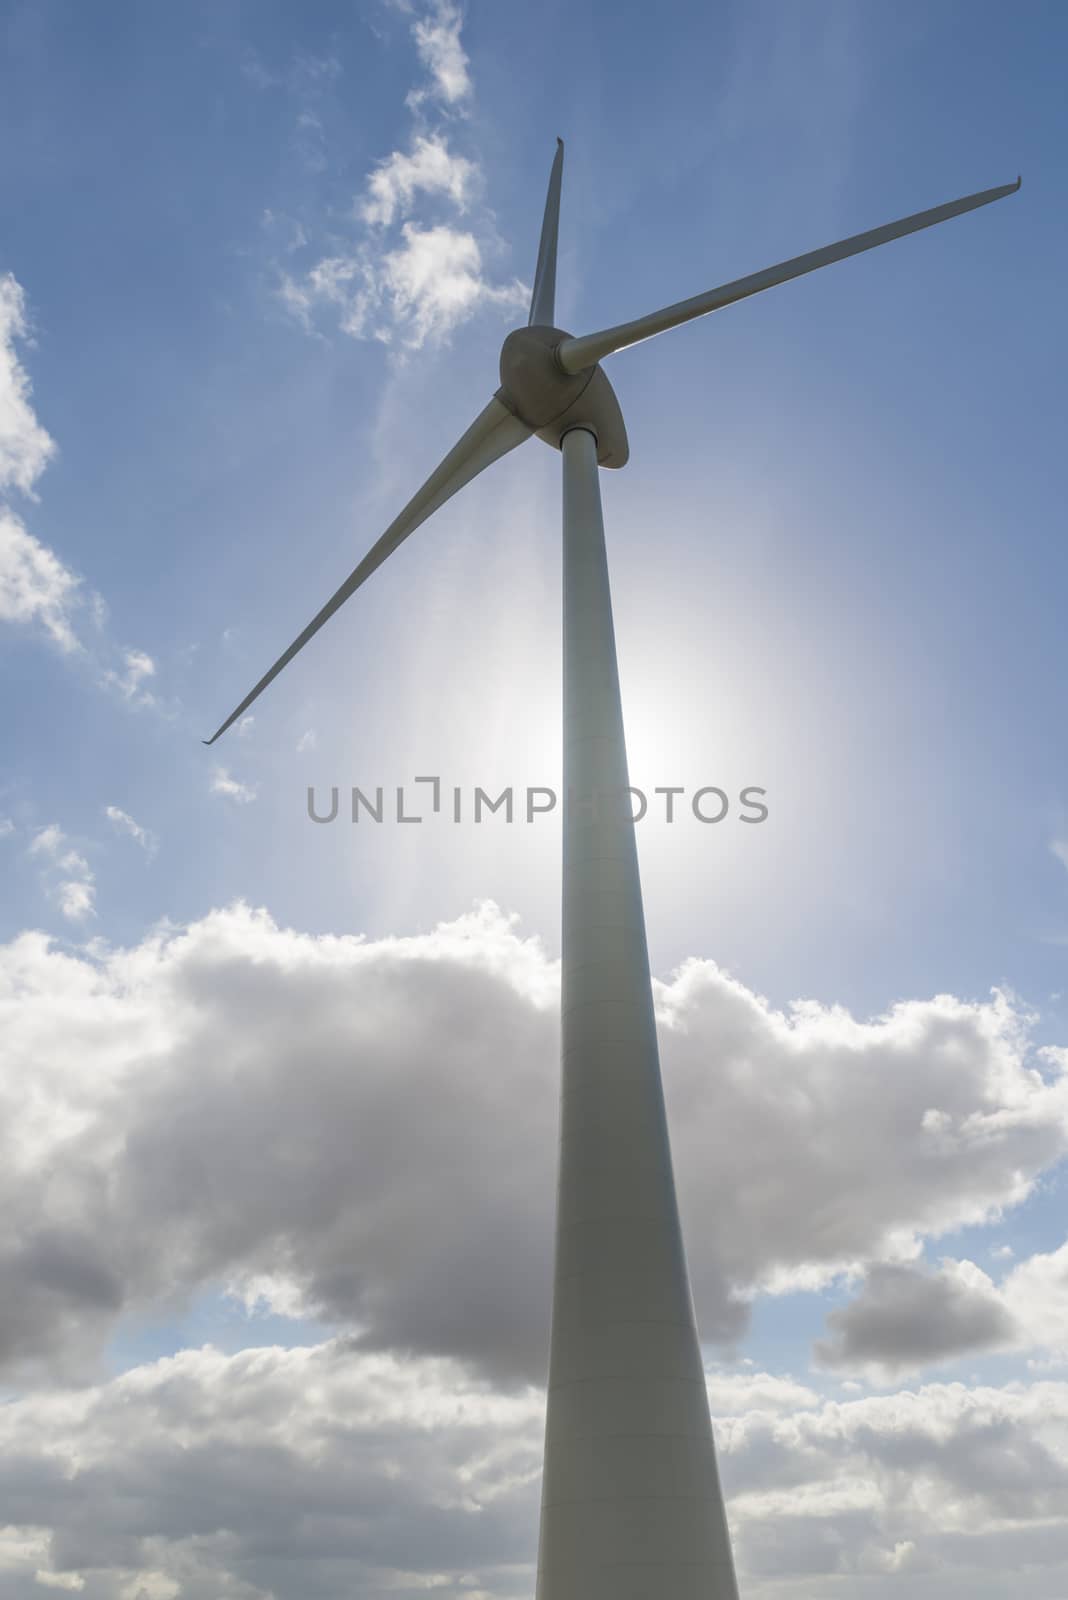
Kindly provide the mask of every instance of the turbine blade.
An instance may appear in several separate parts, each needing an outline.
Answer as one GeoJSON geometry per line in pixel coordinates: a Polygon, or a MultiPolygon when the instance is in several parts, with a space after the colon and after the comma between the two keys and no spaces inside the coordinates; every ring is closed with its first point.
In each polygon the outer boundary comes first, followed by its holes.
{"type": "Polygon", "coordinates": [[[585,336],[565,339],[557,348],[556,358],[569,375],[591,366],[609,354],[799,276],[990,203],[1017,191],[1022,181],[1018,178],[1016,183],[973,194],[852,237],[770,267],[762,271],[666,307],[645,317],[585,336]]]}
{"type": "Polygon", "coordinates": [[[215,733],[205,744],[211,745],[235,722],[323,625],[408,536],[437,509],[487,467],[526,440],[532,431],[509,411],[495,396],[336,592],[215,733]]]}
{"type": "Polygon", "coordinates": [[[544,214],[528,325],[554,326],[555,310],[555,282],[564,141],[557,138],[557,149],[551,170],[544,214]]]}

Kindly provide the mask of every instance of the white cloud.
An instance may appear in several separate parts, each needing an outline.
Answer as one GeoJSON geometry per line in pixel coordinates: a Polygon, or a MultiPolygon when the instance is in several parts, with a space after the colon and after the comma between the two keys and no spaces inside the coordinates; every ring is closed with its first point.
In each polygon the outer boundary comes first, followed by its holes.
{"type": "Polygon", "coordinates": [[[1058,861],[1068,870],[1068,840],[1058,838],[1051,841],[1049,847],[1051,852],[1058,861]]]}
{"type": "Polygon", "coordinates": [[[302,734],[296,745],[296,753],[304,753],[316,749],[317,745],[317,735],[315,730],[308,729],[302,734]]]}
{"type": "Polygon", "coordinates": [[[1035,1254],[1023,1261],[1009,1273],[1002,1287],[1004,1303],[1014,1317],[1020,1330],[1019,1344],[1024,1347],[1043,1347],[1068,1361],[1068,1244],[1052,1252],[1035,1254]]]}
{"type": "Polygon", "coordinates": [[[407,103],[416,110],[429,95],[435,95],[453,109],[467,99],[472,91],[468,60],[460,39],[463,18],[460,8],[448,0],[439,0],[426,15],[416,19],[411,30],[420,60],[431,76],[430,89],[412,90],[407,103]]]}
{"type": "Polygon", "coordinates": [[[146,681],[156,675],[156,666],[151,657],[141,650],[128,649],[123,652],[121,669],[107,669],[103,675],[103,681],[112,688],[126,701],[134,704],[152,706],[156,704],[155,696],[143,686],[146,681]]]}
{"type": "Polygon", "coordinates": [[[211,782],[211,791],[234,801],[239,804],[248,804],[256,799],[256,788],[242,783],[231,775],[227,768],[218,765],[214,771],[211,782]]]}
{"type": "Polygon", "coordinates": [[[459,211],[463,212],[478,171],[473,162],[450,152],[446,140],[440,134],[416,135],[410,152],[393,151],[368,178],[368,197],[359,205],[359,213],[366,222],[388,225],[409,213],[416,195],[422,193],[445,195],[459,211]]]}
{"type": "Polygon", "coordinates": [[[409,221],[402,226],[402,244],[383,258],[382,277],[386,287],[394,324],[402,330],[405,344],[417,349],[429,340],[440,341],[484,304],[522,309],[528,295],[519,282],[493,288],[483,274],[480,249],[473,235],[442,225],[421,229],[409,221]]]}
{"type": "Polygon", "coordinates": [[[9,837],[15,830],[15,826],[13,822],[10,818],[0,817],[0,838],[9,837]]]}
{"type": "Polygon", "coordinates": [[[113,805],[108,805],[105,809],[105,815],[120,832],[124,832],[135,840],[149,857],[153,856],[158,848],[158,840],[154,834],[137,823],[133,817],[123,810],[113,805]]]}
{"type": "Polygon", "coordinates": [[[815,1391],[787,1376],[777,1376],[764,1372],[726,1373],[709,1371],[706,1384],[711,1411],[715,1417],[732,1416],[752,1411],[786,1412],[819,1405],[819,1397],[815,1391]]]}
{"type": "Polygon", "coordinates": [[[32,498],[34,485],[55,452],[55,443],[38,421],[30,404],[31,384],[16,354],[15,340],[28,340],[30,332],[24,292],[12,273],[0,274],[0,490],[15,488],[32,498]]]}
{"type": "Polygon", "coordinates": [[[50,824],[36,832],[29,846],[29,854],[44,860],[43,884],[50,897],[56,901],[63,916],[72,921],[79,922],[95,915],[95,878],[87,860],[75,849],[71,848],[67,836],[57,824],[50,824]]]}
{"type": "Polygon", "coordinates": [[[0,620],[21,625],[38,624],[63,652],[72,653],[82,649],[73,628],[72,614],[79,601],[80,581],[52,551],[38,541],[9,509],[0,504],[0,620]]]}
{"type": "MultiPolygon", "coordinates": [[[[483,181],[478,162],[452,149],[445,131],[426,127],[420,120],[406,149],[395,149],[372,170],[353,213],[367,231],[347,249],[332,251],[301,276],[282,270],[278,294],[286,307],[309,332],[314,330],[314,313],[326,309],[335,313],[340,329],[354,338],[372,338],[413,350],[444,339],[483,306],[524,309],[530,293],[520,282],[493,283],[484,261],[484,245],[494,234],[488,218],[467,218],[483,181]],[[427,200],[438,214],[414,215],[427,200]],[[452,214],[449,221],[440,216],[443,205],[452,214]],[[401,233],[389,240],[388,230],[398,227],[401,233]],[[463,229],[453,224],[461,217],[468,219],[463,229]]],[[[434,100],[455,111],[470,97],[471,85],[460,37],[462,15],[457,7],[443,2],[413,21],[412,34],[420,60],[431,76],[430,86],[412,91],[407,103],[421,118],[423,105],[434,100]]]]}
{"type": "Polygon", "coordinates": [[[249,736],[255,724],[255,717],[252,715],[246,715],[237,723],[236,733],[237,737],[245,738],[249,736]]]}
{"type": "MultiPolygon", "coordinates": [[[[88,643],[78,627],[86,617],[95,636],[103,630],[106,609],[102,598],[87,588],[54,551],[37,539],[7,505],[0,503],[0,621],[39,629],[65,654],[83,664],[102,686],[115,690],[129,703],[155,706],[154,697],[143,690],[142,681],[156,671],[153,661],[140,650],[125,650],[120,670],[107,664],[116,647],[94,636],[88,643]]],[[[15,355],[15,339],[28,337],[24,290],[10,273],[0,276],[0,491],[14,487],[35,500],[34,485],[56,450],[53,441],[38,422],[29,401],[30,381],[15,355]]]]}

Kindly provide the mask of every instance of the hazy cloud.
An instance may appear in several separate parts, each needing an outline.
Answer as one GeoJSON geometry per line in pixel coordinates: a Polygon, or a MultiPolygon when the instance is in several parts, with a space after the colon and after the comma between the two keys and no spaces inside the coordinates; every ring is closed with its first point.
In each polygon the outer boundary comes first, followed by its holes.
{"type": "Polygon", "coordinates": [[[248,804],[256,799],[256,788],[241,782],[232,776],[227,768],[218,765],[214,770],[211,781],[211,791],[227,798],[238,804],[248,804]]]}
{"type": "Polygon", "coordinates": [[[105,808],[105,814],[117,830],[133,838],[149,857],[153,856],[158,848],[158,840],[154,834],[137,823],[132,816],[120,808],[110,805],[105,808]]]}
{"type": "Polygon", "coordinates": [[[57,824],[50,824],[36,832],[29,846],[29,854],[39,859],[44,865],[42,881],[46,891],[68,920],[79,922],[95,915],[95,877],[85,857],[71,845],[67,836],[57,824]]]}

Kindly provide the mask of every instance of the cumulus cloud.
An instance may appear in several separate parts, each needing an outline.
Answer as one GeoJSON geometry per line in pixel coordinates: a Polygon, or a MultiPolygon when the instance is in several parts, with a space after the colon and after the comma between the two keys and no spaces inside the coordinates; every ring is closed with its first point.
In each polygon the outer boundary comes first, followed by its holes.
{"type": "MultiPolygon", "coordinates": [[[[225,1284],[254,1298],[271,1282],[282,1306],[347,1329],[356,1346],[451,1356],[509,1383],[545,1376],[557,1104],[558,968],[491,905],[419,937],[374,940],[303,936],[241,906],[154,935],[132,950],[62,953],[29,934],[0,951],[6,1114],[0,1116],[0,1212],[13,1219],[0,1270],[0,1356],[12,1370],[91,1361],[122,1308],[225,1284]]],[[[1016,1203],[1066,1148],[1066,1080],[1051,1062],[1039,1073],[1011,1003],[914,1002],[871,1024],[813,1005],[784,1016],[705,962],[658,986],[666,1090],[699,1324],[705,1339],[736,1339],[746,1319],[746,1295],[787,1282],[825,1283],[846,1264],[903,1259],[921,1240],[1016,1203]],[[933,1138],[925,1114],[933,1105],[949,1120],[933,1138]]],[[[1041,1283],[1052,1325],[1059,1292],[1053,1263],[1041,1283]]]]}
{"type": "Polygon", "coordinates": [[[0,1553],[5,1598],[24,1600],[39,1570],[53,1586],[81,1587],[98,1600],[181,1595],[184,1600],[258,1600],[299,1594],[305,1600],[418,1594],[433,1586],[464,1594],[521,1595],[535,1549],[544,1405],[540,1392],[499,1395],[448,1363],[359,1354],[334,1341],[311,1349],[258,1349],[227,1357],[208,1347],[149,1365],[82,1392],[32,1395],[0,1407],[0,1498],[16,1555],[0,1553]]]}
{"type": "Polygon", "coordinates": [[[1005,1593],[1006,1573],[1013,1573],[1013,1593],[1044,1600],[1061,1590],[1057,1579],[1068,1555],[1068,1384],[1051,1382],[994,1389],[951,1384],[815,1407],[780,1417],[761,1412],[719,1420],[717,1431],[739,1565],[749,1578],[748,1593],[773,1592],[815,1600],[834,1578],[846,1579],[852,1596],[907,1595],[913,1600],[955,1596],[992,1600],[1005,1593]]]}
{"type": "Polygon", "coordinates": [[[374,338],[409,350],[442,340],[483,306],[523,309],[530,293],[520,282],[493,283],[485,263],[485,245],[493,233],[487,219],[468,218],[483,181],[479,163],[452,148],[447,128],[426,126],[425,110],[435,104],[456,110],[468,100],[472,89],[460,38],[461,12],[446,2],[415,18],[410,29],[420,61],[429,74],[429,83],[411,92],[407,102],[418,117],[407,148],[394,150],[373,168],[353,212],[366,231],[345,250],[332,250],[302,274],[281,272],[279,294],[285,307],[310,331],[317,311],[329,310],[344,333],[356,338],[374,338]],[[422,206],[447,215],[416,215],[422,206]]]}
{"type": "Polygon", "coordinates": [[[833,1369],[866,1368],[892,1375],[956,1357],[970,1351],[1009,1346],[1018,1341],[1020,1330],[991,1279],[970,1261],[946,1261],[938,1272],[927,1272],[907,1265],[877,1264],[869,1270],[862,1293],[847,1306],[831,1313],[826,1320],[834,1338],[817,1343],[815,1353],[822,1364],[833,1369]]]}
{"type": "MultiPolygon", "coordinates": [[[[368,1599],[387,1593],[411,1599],[429,1589],[499,1600],[531,1595],[536,1544],[544,1396],[531,1386],[502,1393],[448,1361],[355,1350],[341,1338],[306,1349],[189,1350],[79,1391],[39,1390],[0,1407],[0,1498],[9,1525],[0,1537],[0,1568],[10,1600],[31,1600],[33,1582],[84,1589],[95,1600],[180,1592],[184,1600],[261,1600],[300,1593],[304,1600],[368,1599]]],[[[752,1407],[739,1392],[714,1419],[739,1571],[745,1594],[819,1600],[836,1579],[863,1600],[898,1595],[923,1600],[996,1600],[1012,1571],[1014,1595],[1050,1600],[1068,1553],[1068,1384],[1053,1382],[970,1389],[956,1383],[835,1404],[802,1389],[782,1404],[759,1403],[782,1381],[756,1372],[752,1407]]]]}
{"type": "MultiPolygon", "coordinates": [[[[709,962],[685,963],[670,986],[659,986],[669,1103],[676,1117],[677,1164],[686,1172],[709,1171],[702,1188],[709,1195],[717,1171],[730,1176],[711,1218],[718,1256],[731,1280],[771,1289],[817,1288],[864,1261],[915,1259],[922,1239],[993,1219],[1031,1193],[1037,1174],[1061,1159],[1068,1147],[1068,1078],[1058,1052],[1027,1049],[1026,1020],[1004,994],[978,1005],[946,997],[900,1003],[880,1019],[860,1022],[843,1009],[804,1001],[781,1013],[709,962]],[[708,1074],[714,1061],[716,1095],[707,1093],[708,1074]]],[[[694,1207],[691,1231],[710,1225],[694,1207]]]]}
{"type": "MultiPolygon", "coordinates": [[[[1033,1255],[1014,1268],[999,1286],[972,1262],[944,1259],[936,1272],[921,1266],[877,1264],[869,1268],[860,1294],[850,1304],[829,1314],[827,1321],[832,1338],[817,1342],[814,1354],[823,1365],[834,1370],[861,1369],[880,1382],[933,1363],[941,1363],[978,1350],[1018,1351],[1042,1350],[1053,1364],[1068,1359],[1068,1246],[1033,1255]]],[[[1012,1250],[993,1252],[1000,1259],[1012,1258],[1012,1250]]]]}

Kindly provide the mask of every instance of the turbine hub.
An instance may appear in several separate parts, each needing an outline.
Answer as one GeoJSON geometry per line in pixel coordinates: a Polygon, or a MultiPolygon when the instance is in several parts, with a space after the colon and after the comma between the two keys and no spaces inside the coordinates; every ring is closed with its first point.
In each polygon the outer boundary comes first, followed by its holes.
{"type": "Polygon", "coordinates": [[[573,375],[566,373],[556,360],[555,349],[569,334],[557,328],[538,325],[516,329],[507,336],[502,347],[500,362],[501,387],[496,395],[503,404],[547,443],[559,449],[564,433],[575,427],[587,427],[597,439],[599,465],[618,468],[627,463],[629,448],[621,411],[612,387],[599,365],[590,366],[573,375]]]}

